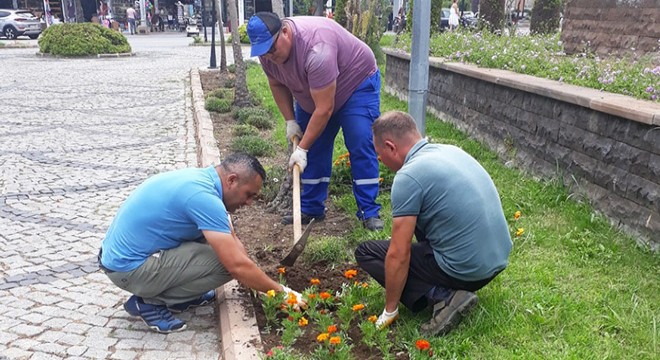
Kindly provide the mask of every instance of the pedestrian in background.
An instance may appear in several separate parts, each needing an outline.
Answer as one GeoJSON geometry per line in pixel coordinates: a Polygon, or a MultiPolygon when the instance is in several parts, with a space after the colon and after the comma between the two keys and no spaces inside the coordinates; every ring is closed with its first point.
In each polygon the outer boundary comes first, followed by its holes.
{"type": "Polygon", "coordinates": [[[131,35],[135,34],[136,28],[136,10],[131,6],[129,6],[126,11],[126,13],[129,29],[131,35]]]}
{"type": "Polygon", "coordinates": [[[448,21],[450,29],[450,31],[452,31],[458,28],[459,22],[459,11],[457,3],[457,0],[452,0],[452,4],[450,8],[450,15],[448,21]]]}
{"type": "Polygon", "coordinates": [[[260,192],[266,173],[259,161],[250,155],[238,153],[229,156],[217,166],[176,170],[156,175],[148,179],[135,190],[120,207],[107,232],[98,255],[99,266],[113,283],[120,288],[133,294],[124,304],[125,311],[132,316],[139,316],[147,326],[156,331],[166,333],[185,329],[186,324],[171,313],[183,312],[191,307],[205,305],[215,299],[215,289],[234,278],[248,287],[263,292],[273,290],[295,295],[299,305],[305,305],[300,294],[271,279],[250,259],[242,243],[233,231],[229,213],[245,205],[250,205],[260,192]]]}
{"type": "Polygon", "coordinates": [[[408,113],[394,111],[382,115],[373,125],[374,143],[383,163],[396,173],[391,190],[391,204],[393,221],[391,241],[369,241],[361,243],[354,252],[358,265],[386,288],[385,308],[375,324],[380,328],[386,327],[398,317],[398,305],[401,301],[410,311],[417,312],[432,306],[432,319],[421,326],[421,331],[429,336],[446,334],[459,324],[463,316],[476,305],[478,298],[474,292],[488,284],[507,266],[512,243],[498,193],[492,180],[484,168],[466,152],[453,145],[433,144],[422,138],[412,117],[408,113]]]}
{"type": "MultiPolygon", "coordinates": [[[[383,223],[379,216],[380,204],[376,203],[379,187],[379,172],[377,156],[372,143],[371,126],[380,113],[380,75],[373,52],[367,45],[334,21],[323,17],[295,17],[280,19],[276,14],[269,12],[259,12],[250,18],[246,29],[252,45],[251,56],[259,56],[263,70],[267,76],[273,97],[286,122],[287,138],[297,137],[301,140],[289,159],[289,167],[298,164],[302,173],[303,188],[301,198],[302,222],[306,225],[313,218],[322,221],[325,217],[325,206],[332,169],[332,158],[335,138],[341,126],[343,131],[344,141],[350,154],[353,191],[358,209],[356,215],[368,230],[383,230],[383,223]]],[[[285,216],[282,223],[290,225],[293,221],[292,216],[285,216]]]]}

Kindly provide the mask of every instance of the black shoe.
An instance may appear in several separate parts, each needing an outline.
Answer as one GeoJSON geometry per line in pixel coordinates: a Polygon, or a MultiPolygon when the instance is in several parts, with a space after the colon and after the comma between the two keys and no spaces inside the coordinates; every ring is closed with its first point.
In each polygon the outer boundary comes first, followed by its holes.
{"type": "Polygon", "coordinates": [[[372,217],[367,219],[363,221],[363,226],[367,229],[371,231],[378,231],[383,230],[384,226],[384,224],[380,217],[376,216],[377,217],[372,217]]]}
{"type": "MultiPolygon", "coordinates": [[[[323,221],[325,219],[325,215],[316,216],[312,216],[302,213],[301,214],[301,224],[306,225],[313,219],[317,222],[323,221]]],[[[293,224],[293,215],[287,215],[282,218],[281,224],[285,225],[289,225],[293,224]]]]}
{"type": "Polygon", "coordinates": [[[440,301],[433,306],[433,314],[431,320],[421,326],[422,333],[428,336],[441,336],[447,334],[459,324],[464,316],[478,303],[478,297],[472,292],[461,290],[456,290],[447,301],[440,301]]]}

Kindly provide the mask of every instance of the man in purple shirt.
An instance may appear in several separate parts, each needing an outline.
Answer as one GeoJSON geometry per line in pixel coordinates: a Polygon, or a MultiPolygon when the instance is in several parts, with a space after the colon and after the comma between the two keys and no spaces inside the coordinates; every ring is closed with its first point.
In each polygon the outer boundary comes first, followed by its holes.
{"type": "MultiPolygon", "coordinates": [[[[249,19],[247,30],[252,46],[251,55],[259,57],[263,69],[268,78],[273,97],[286,122],[287,138],[297,137],[301,140],[289,159],[289,168],[298,163],[301,170],[303,189],[301,196],[302,221],[305,225],[313,218],[319,220],[325,219],[325,205],[332,168],[332,157],[335,138],[341,126],[345,143],[350,155],[353,189],[358,209],[356,215],[368,230],[383,230],[383,223],[379,216],[380,205],[376,201],[379,184],[378,159],[373,145],[371,126],[380,113],[380,75],[373,52],[366,44],[347,31],[333,20],[321,17],[296,17],[280,19],[275,13],[259,12],[249,19]]],[[[292,224],[292,216],[284,216],[283,224],[292,224]]]]}

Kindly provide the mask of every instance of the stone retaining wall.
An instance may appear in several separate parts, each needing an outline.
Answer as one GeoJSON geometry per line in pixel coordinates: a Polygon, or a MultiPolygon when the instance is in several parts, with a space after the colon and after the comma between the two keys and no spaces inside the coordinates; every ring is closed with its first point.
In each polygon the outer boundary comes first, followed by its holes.
{"type": "MultiPolygon", "coordinates": [[[[439,58],[430,58],[428,104],[429,110],[486,144],[508,160],[512,159],[520,166],[544,177],[561,177],[575,192],[586,195],[597,209],[612,219],[614,223],[636,234],[657,250],[660,245],[660,104],[560,83],[553,81],[496,69],[481,69],[471,65],[441,62],[439,58]]],[[[403,99],[407,97],[408,89],[409,55],[387,51],[385,90],[403,99]]]]}
{"type": "Polygon", "coordinates": [[[639,54],[658,53],[660,34],[660,0],[567,0],[565,6],[563,27],[561,36],[565,50],[569,54],[578,53],[584,50],[587,43],[590,49],[601,55],[622,53],[639,54]]]}

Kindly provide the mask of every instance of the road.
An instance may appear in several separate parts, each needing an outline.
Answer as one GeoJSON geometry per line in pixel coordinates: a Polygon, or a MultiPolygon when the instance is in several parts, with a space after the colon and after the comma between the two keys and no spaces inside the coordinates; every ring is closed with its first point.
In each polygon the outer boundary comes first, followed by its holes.
{"type": "Polygon", "coordinates": [[[178,32],[128,36],[136,56],[125,58],[56,59],[35,56],[36,48],[0,49],[2,109],[0,118],[0,312],[0,359],[80,359],[84,358],[141,359],[218,359],[220,351],[214,306],[201,307],[180,317],[189,323],[186,331],[165,335],[150,331],[140,320],[125,313],[122,306],[129,294],[115,287],[96,266],[96,255],[105,232],[120,204],[135,187],[148,177],[159,172],[197,165],[188,75],[190,69],[208,66],[210,47],[190,47],[191,40],[178,32]]]}

